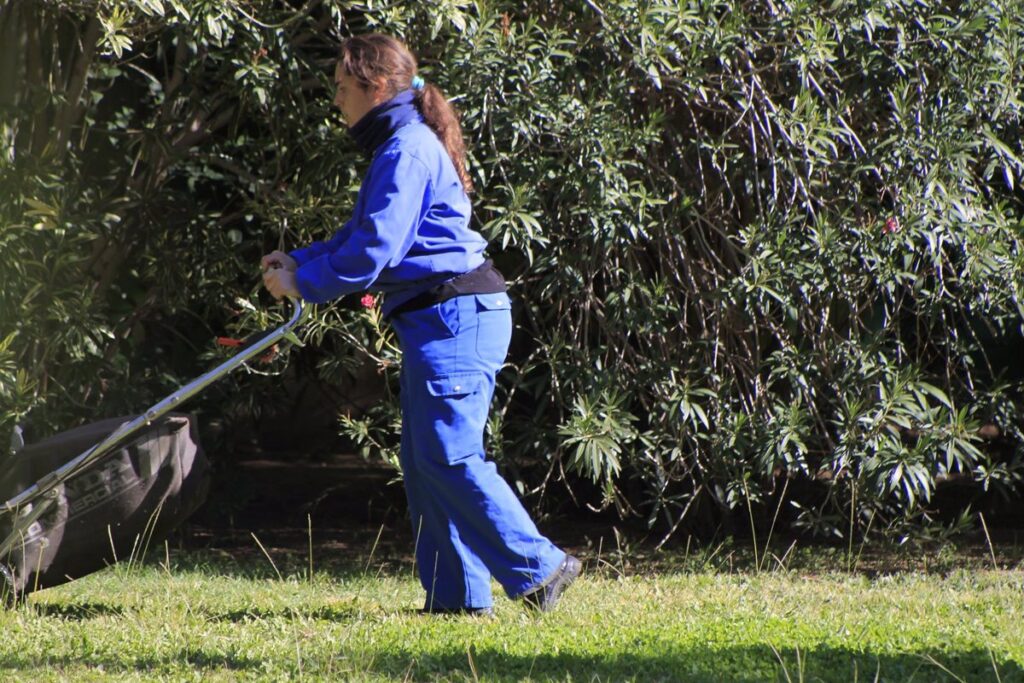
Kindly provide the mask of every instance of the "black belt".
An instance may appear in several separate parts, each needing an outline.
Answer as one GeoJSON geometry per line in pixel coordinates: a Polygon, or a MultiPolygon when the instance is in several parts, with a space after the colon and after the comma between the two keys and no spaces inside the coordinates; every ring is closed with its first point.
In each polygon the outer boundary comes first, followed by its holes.
{"type": "Polygon", "coordinates": [[[492,261],[488,259],[480,266],[421,293],[402,303],[390,312],[389,317],[406,312],[422,309],[461,295],[470,294],[487,294],[500,293],[508,291],[504,277],[494,266],[492,261]]]}

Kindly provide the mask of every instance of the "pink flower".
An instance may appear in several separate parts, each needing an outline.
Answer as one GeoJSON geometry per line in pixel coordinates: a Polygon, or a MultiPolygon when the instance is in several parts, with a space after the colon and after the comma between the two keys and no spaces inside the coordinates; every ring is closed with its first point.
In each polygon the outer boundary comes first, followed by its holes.
{"type": "Polygon", "coordinates": [[[376,306],[376,297],[372,294],[368,293],[364,294],[360,300],[361,305],[365,308],[370,309],[376,306]]]}
{"type": "Polygon", "coordinates": [[[883,231],[884,234],[892,234],[900,231],[901,227],[899,220],[894,216],[887,218],[883,231]]]}

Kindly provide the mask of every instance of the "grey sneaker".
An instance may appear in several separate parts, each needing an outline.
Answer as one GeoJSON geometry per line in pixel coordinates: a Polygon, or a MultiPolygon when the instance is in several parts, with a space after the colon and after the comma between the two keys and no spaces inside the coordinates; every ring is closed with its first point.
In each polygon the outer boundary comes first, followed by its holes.
{"type": "Polygon", "coordinates": [[[526,593],[521,596],[526,605],[542,612],[551,612],[557,604],[563,591],[579,576],[582,570],[582,564],[578,559],[567,554],[565,560],[553,574],[547,578],[541,586],[526,593]]]}

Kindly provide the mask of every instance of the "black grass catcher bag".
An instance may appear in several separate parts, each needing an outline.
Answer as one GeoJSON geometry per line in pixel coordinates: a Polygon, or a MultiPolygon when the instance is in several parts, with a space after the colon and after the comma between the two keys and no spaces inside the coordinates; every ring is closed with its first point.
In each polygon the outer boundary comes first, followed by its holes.
{"type": "Polygon", "coordinates": [[[135,417],[106,420],[61,433],[0,458],[0,604],[11,603],[30,592],[65,583],[119,561],[143,558],[150,545],[157,544],[204,501],[209,485],[209,465],[198,441],[194,418],[174,411],[210,384],[284,341],[301,344],[291,330],[303,320],[305,309],[300,299],[291,299],[292,317],[275,329],[266,331],[243,343],[245,348],[135,417]]]}
{"type": "MultiPolygon", "coordinates": [[[[209,482],[209,465],[197,438],[194,418],[180,413],[169,413],[136,431],[128,440],[50,490],[45,501],[41,497],[0,519],[0,537],[11,535],[0,561],[0,591],[8,603],[30,592],[61,584],[131,557],[141,558],[150,544],[158,544],[205,500],[209,482]],[[32,508],[45,502],[46,510],[24,530],[12,532],[14,518],[32,516],[32,508]]],[[[26,446],[7,457],[0,468],[0,501],[6,501],[106,438],[131,418],[113,418],[63,432],[33,445],[26,446]]]]}

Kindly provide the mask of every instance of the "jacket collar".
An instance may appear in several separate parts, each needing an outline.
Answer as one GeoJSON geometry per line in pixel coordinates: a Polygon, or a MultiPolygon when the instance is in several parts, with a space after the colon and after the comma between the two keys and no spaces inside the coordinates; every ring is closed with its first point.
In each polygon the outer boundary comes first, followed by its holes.
{"type": "Polygon", "coordinates": [[[401,92],[389,100],[378,105],[365,114],[357,123],[349,128],[349,132],[355,140],[368,154],[372,155],[378,147],[390,138],[396,130],[409,123],[423,121],[414,102],[414,91],[410,89],[401,92]]]}

